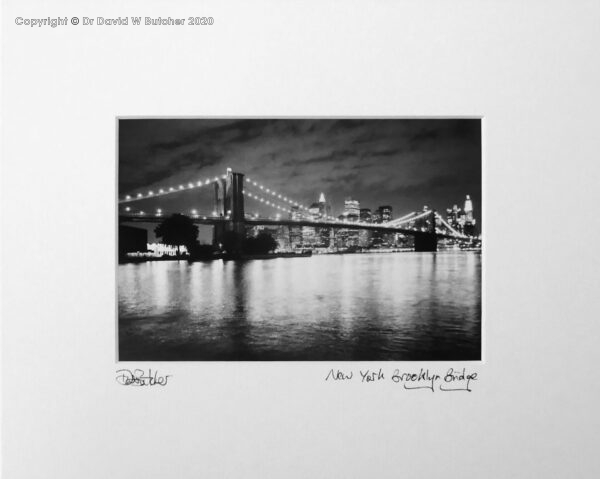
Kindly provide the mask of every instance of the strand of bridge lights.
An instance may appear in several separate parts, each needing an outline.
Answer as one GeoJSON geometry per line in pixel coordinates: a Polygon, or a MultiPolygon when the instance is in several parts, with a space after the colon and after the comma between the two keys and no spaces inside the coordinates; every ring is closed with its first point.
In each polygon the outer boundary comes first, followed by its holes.
{"type": "Polygon", "coordinates": [[[265,204],[266,205],[276,208],[276,209],[290,213],[292,213],[292,210],[285,207],[279,205],[274,202],[268,200],[250,192],[248,192],[244,189],[243,188],[242,193],[243,195],[265,204]]]}
{"type": "MultiPolygon", "coordinates": [[[[208,217],[207,215],[201,215],[198,211],[197,209],[191,209],[190,212],[191,217],[196,218],[201,218],[205,220],[209,218],[208,217]]],[[[155,216],[159,217],[163,216],[164,211],[160,208],[156,208],[155,216]]],[[[141,211],[133,212],[132,214],[141,216],[145,216],[146,212],[142,210],[139,210],[141,211]]],[[[131,208],[126,206],[125,211],[127,212],[131,212],[131,208]]],[[[215,211],[213,211],[212,215],[213,217],[217,216],[215,211]]]]}
{"type": "MultiPolygon", "coordinates": [[[[427,216],[431,214],[431,211],[426,211],[416,215],[416,212],[412,212],[402,217],[392,221],[388,223],[381,224],[384,228],[396,228],[406,223],[420,219],[427,216]]],[[[425,231],[425,228],[421,228],[422,231],[425,231]]],[[[436,217],[440,217],[439,216],[436,212],[436,217]]],[[[416,231],[415,227],[412,229],[416,231]]]]}
{"type": "MultiPolygon", "coordinates": [[[[307,211],[310,209],[308,207],[297,202],[278,193],[274,190],[265,187],[261,184],[246,177],[246,182],[253,186],[258,188],[268,194],[293,206],[297,206],[301,210],[307,211]]],[[[290,214],[294,212],[290,209],[285,208],[277,205],[273,202],[270,202],[261,197],[248,192],[247,194],[252,198],[255,198],[264,203],[268,205],[273,206],[278,209],[289,212],[290,214]]],[[[340,220],[332,216],[327,215],[323,218],[336,222],[340,222],[340,220]]]]}
{"type": "MultiPolygon", "coordinates": [[[[219,177],[215,177],[212,179],[200,180],[195,183],[191,182],[186,185],[181,184],[177,187],[160,188],[158,191],[150,190],[144,195],[143,193],[139,193],[136,195],[126,195],[124,199],[118,201],[121,203],[126,203],[158,196],[162,196],[186,190],[202,187],[218,181],[219,177]]],[[[221,176],[224,179],[228,176],[225,174],[221,176]]]]}
{"type": "MultiPolygon", "coordinates": [[[[249,177],[246,177],[246,182],[250,185],[254,186],[258,188],[264,192],[280,200],[293,206],[297,206],[301,210],[308,210],[307,207],[299,203],[280,194],[275,191],[265,187],[259,183],[250,179],[249,177]]],[[[261,198],[259,195],[253,195],[266,204],[270,204],[270,202],[261,198]]],[[[291,213],[292,209],[288,210],[280,207],[279,209],[282,209],[291,213]]],[[[252,193],[248,193],[249,196],[252,197],[252,193]]],[[[272,205],[277,207],[273,201],[272,205]]]]}
{"type": "MultiPolygon", "coordinates": [[[[256,200],[267,205],[288,213],[293,213],[293,210],[288,208],[284,206],[281,206],[274,202],[252,193],[245,190],[241,191],[244,195],[256,200]]],[[[281,199],[288,202],[294,206],[297,206],[301,209],[308,211],[308,208],[304,206],[290,200],[284,197],[281,198],[281,199]]],[[[325,216],[325,218],[330,220],[339,222],[340,220],[335,218],[331,216],[325,216]]],[[[272,193],[269,189],[266,193],[272,193]]],[[[301,221],[301,219],[295,219],[295,221],[301,221]]],[[[277,195],[278,199],[281,195],[277,195]]]]}
{"type": "MultiPolygon", "coordinates": [[[[126,208],[125,206],[125,212],[130,213],[136,215],[143,216],[147,213],[143,210],[141,210],[134,212],[131,211],[131,207],[127,206],[126,208]]],[[[155,214],[157,216],[161,216],[163,215],[163,211],[161,208],[157,208],[155,214]]],[[[194,211],[196,210],[191,210],[194,211]]]]}
{"type": "Polygon", "coordinates": [[[442,216],[437,213],[435,214],[436,218],[440,220],[440,222],[446,226],[451,231],[456,235],[462,238],[468,238],[468,235],[461,234],[461,233],[456,230],[448,223],[444,220],[442,216]]]}

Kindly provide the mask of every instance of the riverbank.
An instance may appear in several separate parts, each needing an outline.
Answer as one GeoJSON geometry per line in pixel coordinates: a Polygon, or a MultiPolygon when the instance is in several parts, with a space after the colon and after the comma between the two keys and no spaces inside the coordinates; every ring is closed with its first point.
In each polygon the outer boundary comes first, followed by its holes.
{"type": "MultiPolygon", "coordinates": [[[[216,254],[211,257],[190,257],[189,255],[173,256],[151,257],[142,256],[123,258],[119,258],[119,264],[124,264],[133,263],[133,264],[158,261],[185,261],[194,262],[199,261],[204,262],[216,260],[264,260],[280,258],[295,258],[315,256],[342,255],[375,254],[408,253],[414,252],[414,249],[402,248],[396,249],[378,249],[347,251],[339,251],[308,253],[283,252],[258,255],[228,255],[220,253],[216,254]]],[[[459,249],[450,248],[437,250],[438,253],[451,252],[474,252],[481,253],[481,248],[471,248],[459,249]]]]}

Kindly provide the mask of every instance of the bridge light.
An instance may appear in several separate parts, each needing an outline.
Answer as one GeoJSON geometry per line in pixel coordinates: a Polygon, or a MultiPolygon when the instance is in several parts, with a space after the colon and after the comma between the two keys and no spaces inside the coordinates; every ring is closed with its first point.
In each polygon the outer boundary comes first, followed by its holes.
{"type": "Polygon", "coordinates": [[[188,186],[189,188],[193,188],[194,187],[193,183],[189,183],[188,186]]]}
{"type": "Polygon", "coordinates": [[[144,215],[145,214],[144,211],[140,211],[140,215],[144,215]]]}
{"type": "Polygon", "coordinates": [[[141,193],[138,193],[137,197],[140,198],[143,196],[141,193]]]}
{"type": "Polygon", "coordinates": [[[274,196],[276,196],[276,192],[273,191],[272,194],[274,196]]]}
{"type": "Polygon", "coordinates": [[[281,199],[281,195],[279,193],[278,198],[281,199]]]}
{"type": "Polygon", "coordinates": [[[148,194],[148,196],[153,196],[154,194],[154,192],[153,191],[149,191],[148,194]]]}
{"type": "Polygon", "coordinates": [[[287,201],[287,198],[285,197],[282,199],[285,201],[287,201]]]}
{"type": "Polygon", "coordinates": [[[260,185],[260,189],[263,190],[264,189],[262,185],[260,185]]]}
{"type": "Polygon", "coordinates": [[[126,195],[125,199],[127,200],[131,199],[131,196],[130,195],[126,195]]]}
{"type": "Polygon", "coordinates": [[[165,191],[161,188],[159,191],[160,194],[163,194],[164,192],[165,191]]]}
{"type": "Polygon", "coordinates": [[[257,186],[257,183],[255,182],[253,182],[253,186],[257,186]]]}
{"type": "Polygon", "coordinates": [[[208,178],[205,182],[205,186],[206,185],[210,184],[210,180],[208,178]]]}
{"type": "Polygon", "coordinates": [[[126,207],[125,210],[125,211],[129,212],[127,211],[130,211],[130,207],[126,207]]]}
{"type": "Polygon", "coordinates": [[[263,200],[261,197],[260,202],[264,202],[264,198],[263,200]]]}
{"type": "Polygon", "coordinates": [[[183,185],[179,185],[179,189],[182,190],[184,189],[184,186],[183,185]]]}
{"type": "Polygon", "coordinates": [[[266,191],[268,193],[271,191],[267,188],[266,191]]]}
{"type": "Polygon", "coordinates": [[[198,187],[201,187],[202,185],[202,181],[198,181],[197,184],[198,187]]]}
{"type": "Polygon", "coordinates": [[[174,189],[175,188],[171,187],[170,186],[169,191],[173,192],[171,191],[174,191],[174,189]]]}

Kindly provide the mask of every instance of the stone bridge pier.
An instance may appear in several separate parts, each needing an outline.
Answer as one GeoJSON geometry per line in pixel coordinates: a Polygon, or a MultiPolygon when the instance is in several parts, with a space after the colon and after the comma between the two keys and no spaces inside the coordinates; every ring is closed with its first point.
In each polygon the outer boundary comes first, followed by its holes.
{"type": "Polygon", "coordinates": [[[244,199],[243,191],[244,185],[244,174],[240,173],[235,173],[228,167],[225,178],[221,178],[215,182],[215,209],[217,216],[221,217],[224,221],[214,226],[213,235],[213,245],[218,246],[222,241],[223,235],[227,232],[231,231],[236,233],[240,242],[245,236],[245,222],[244,199]]]}

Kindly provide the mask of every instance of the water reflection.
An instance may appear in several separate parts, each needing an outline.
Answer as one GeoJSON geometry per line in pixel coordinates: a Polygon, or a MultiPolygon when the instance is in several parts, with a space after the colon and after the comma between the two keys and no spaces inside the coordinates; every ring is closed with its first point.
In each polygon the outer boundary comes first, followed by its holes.
{"type": "Polygon", "coordinates": [[[241,262],[153,262],[119,266],[119,339],[121,360],[437,360],[480,359],[481,327],[481,257],[475,253],[431,253],[328,255],[289,259],[284,258],[241,262]]]}

